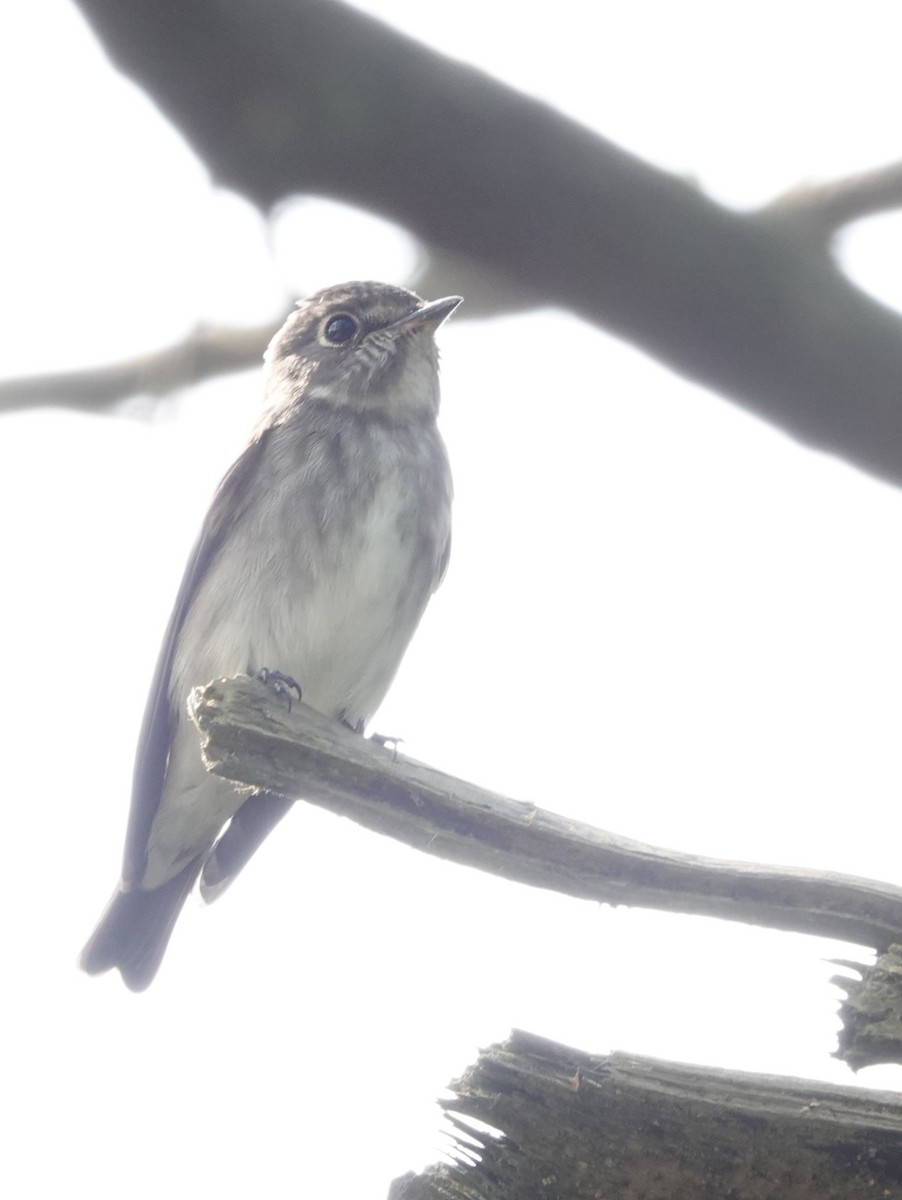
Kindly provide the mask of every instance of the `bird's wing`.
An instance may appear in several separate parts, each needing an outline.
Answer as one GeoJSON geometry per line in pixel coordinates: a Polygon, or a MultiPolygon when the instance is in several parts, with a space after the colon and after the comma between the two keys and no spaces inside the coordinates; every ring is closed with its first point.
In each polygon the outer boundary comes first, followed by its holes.
{"type": "Polygon", "coordinates": [[[183,624],[206,574],[228,532],[240,519],[248,504],[270,429],[261,429],[221,481],[188,562],[166,631],[151,686],[137,748],[122,874],[122,885],[127,888],[140,881],[146,864],[148,837],[162,795],[174,722],[182,716],[174,711],[170,695],[170,679],[177,643],[183,624]]]}
{"type": "Polygon", "coordinates": [[[438,563],[434,582],[432,588],[432,593],[438,590],[444,579],[446,574],[450,558],[451,546],[451,533],[449,528],[448,534],[440,555],[438,563]]]}

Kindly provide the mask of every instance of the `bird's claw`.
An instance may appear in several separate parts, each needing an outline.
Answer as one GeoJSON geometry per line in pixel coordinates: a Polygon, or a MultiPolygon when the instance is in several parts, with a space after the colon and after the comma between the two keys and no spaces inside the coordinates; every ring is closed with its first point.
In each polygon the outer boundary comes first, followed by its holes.
{"type": "Polygon", "coordinates": [[[392,752],[392,762],[398,761],[398,747],[405,740],[401,737],[374,733],[370,735],[370,740],[380,746],[387,749],[390,744],[392,752]]]}
{"type": "Polygon", "coordinates": [[[296,692],[298,701],[302,700],[302,689],[293,677],[278,670],[272,670],[264,667],[256,672],[255,677],[274,691],[276,695],[287,697],[288,711],[291,712],[292,706],[292,692],[296,692]]]}

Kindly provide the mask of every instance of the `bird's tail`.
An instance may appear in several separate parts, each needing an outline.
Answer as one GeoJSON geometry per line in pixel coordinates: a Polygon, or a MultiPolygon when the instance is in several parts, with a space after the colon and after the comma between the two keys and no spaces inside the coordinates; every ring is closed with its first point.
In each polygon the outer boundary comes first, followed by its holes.
{"type": "Polygon", "coordinates": [[[177,918],[201,867],[202,855],[185,867],[177,876],[155,889],[123,891],[118,887],[91,937],[81,953],[80,965],[88,974],[98,974],[117,967],[125,984],[132,991],[145,990],[157,972],[177,918]]]}
{"type": "Polygon", "coordinates": [[[205,860],[201,876],[200,893],[206,904],[218,898],[247,863],[271,831],[293,806],[294,801],[273,793],[257,792],[248,797],[237,811],[205,860]]]}

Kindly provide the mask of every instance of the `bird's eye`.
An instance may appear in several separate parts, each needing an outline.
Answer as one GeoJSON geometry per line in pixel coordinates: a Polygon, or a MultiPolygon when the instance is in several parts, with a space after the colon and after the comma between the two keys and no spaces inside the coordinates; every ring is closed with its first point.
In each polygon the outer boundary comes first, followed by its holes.
{"type": "Polygon", "coordinates": [[[323,336],[328,343],[335,345],[345,344],[352,340],[357,333],[359,328],[357,320],[348,314],[341,313],[331,317],[326,323],[323,332],[323,336]]]}

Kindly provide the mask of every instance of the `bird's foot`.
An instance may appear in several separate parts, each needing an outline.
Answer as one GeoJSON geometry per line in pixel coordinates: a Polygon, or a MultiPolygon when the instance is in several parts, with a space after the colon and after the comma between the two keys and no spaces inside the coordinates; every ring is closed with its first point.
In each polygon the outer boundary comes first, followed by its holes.
{"type": "Polygon", "coordinates": [[[374,733],[370,735],[370,740],[374,742],[378,745],[387,749],[390,745],[392,752],[392,762],[398,761],[398,747],[405,740],[401,737],[374,733]]]}
{"type": "MultiPolygon", "coordinates": [[[[405,739],[395,736],[372,733],[368,739],[383,748],[391,746],[393,761],[397,761],[398,755],[398,746],[405,739]]],[[[362,737],[365,731],[366,720],[362,718],[352,723],[345,714],[340,714],[339,719],[344,726],[362,737]]]]}
{"type": "Polygon", "coordinates": [[[293,677],[280,671],[263,667],[255,673],[254,677],[272,689],[276,695],[287,697],[288,711],[292,710],[292,693],[296,692],[298,701],[302,699],[302,689],[293,677]]]}

